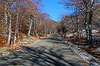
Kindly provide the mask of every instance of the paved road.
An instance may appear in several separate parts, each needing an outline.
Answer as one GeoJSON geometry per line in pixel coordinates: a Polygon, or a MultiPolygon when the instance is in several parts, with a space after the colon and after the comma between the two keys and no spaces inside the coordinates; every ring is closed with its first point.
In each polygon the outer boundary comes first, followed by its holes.
{"type": "Polygon", "coordinates": [[[9,56],[3,57],[0,58],[0,66],[87,66],[89,65],[82,60],[84,59],[82,59],[71,50],[67,45],[63,43],[64,42],[60,40],[59,37],[55,36],[51,36],[49,37],[44,39],[37,42],[38,43],[33,44],[28,47],[23,48],[22,50],[11,53],[9,56]]]}

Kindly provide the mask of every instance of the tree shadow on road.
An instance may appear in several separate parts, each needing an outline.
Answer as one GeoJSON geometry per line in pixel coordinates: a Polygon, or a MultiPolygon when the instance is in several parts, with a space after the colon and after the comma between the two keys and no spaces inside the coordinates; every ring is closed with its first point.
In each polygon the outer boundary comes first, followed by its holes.
{"type": "MultiPolygon", "coordinates": [[[[65,49],[58,50],[56,51],[52,50],[55,48],[47,48],[46,46],[42,46],[37,48],[35,47],[36,48],[32,47],[24,47],[22,50],[18,51],[12,53],[7,56],[3,57],[0,58],[0,66],[11,66],[9,65],[14,66],[82,66],[79,64],[79,60],[74,59],[76,60],[72,61],[74,60],[65,60],[65,56],[64,58],[63,54],[58,53],[63,51],[60,51],[65,49]]],[[[60,42],[62,41],[58,38],[59,36],[54,37],[56,38],[52,37],[51,37],[43,39],[44,40],[48,41],[49,42],[57,43],[62,44],[60,42]]],[[[71,52],[70,56],[72,54],[71,52]]],[[[67,50],[68,52],[68,47],[67,50]]],[[[84,62],[83,60],[82,62],[84,62]]]]}
{"type": "Polygon", "coordinates": [[[15,65],[13,66],[18,65],[21,66],[19,65],[26,66],[75,66],[73,64],[63,59],[63,56],[54,52],[51,50],[45,50],[44,51],[45,47],[38,48],[26,47],[24,48],[20,51],[15,52],[10,54],[10,55],[5,57],[1,57],[0,59],[1,63],[0,61],[0,66],[4,66],[15,65]],[[64,62],[62,62],[58,61],[60,60],[64,62]]]}

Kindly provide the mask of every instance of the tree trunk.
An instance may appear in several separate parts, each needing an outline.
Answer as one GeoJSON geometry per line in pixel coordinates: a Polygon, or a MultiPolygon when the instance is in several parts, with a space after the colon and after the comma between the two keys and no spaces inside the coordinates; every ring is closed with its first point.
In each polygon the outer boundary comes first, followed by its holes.
{"type": "Polygon", "coordinates": [[[35,36],[37,31],[36,30],[35,18],[34,17],[33,26],[33,33],[35,36]]]}
{"type": "Polygon", "coordinates": [[[12,16],[8,13],[10,19],[9,22],[9,26],[8,33],[9,31],[8,38],[8,45],[11,45],[11,22],[12,16]]]}
{"type": "Polygon", "coordinates": [[[45,25],[45,35],[47,35],[47,30],[45,25]]]}
{"type": "Polygon", "coordinates": [[[18,20],[19,16],[17,12],[17,14],[16,25],[15,30],[14,41],[13,45],[14,45],[15,47],[17,38],[18,28],[18,20]]]}
{"type": "Polygon", "coordinates": [[[7,2],[5,2],[5,11],[4,15],[5,17],[5,21],[6,33],[7,34],[8,30],[7,32],[8,28],[8,16],[7,11],[8,13],[7,8],[7,2]]]}
{"type": "Polygon", "coordinates": [[[30,17],[30,23],[29,28],[28,35],[29,39],[30,37],[32,26],[32,19],[30,17]]]}
{"type": "Polygon", "coordinates": [[[79,18],[77,14],[76,18],[77,24],[76,22],[77,26],[77,32],[76,36],[78,40],[80,40],[80,36],[79,29],[80,28],[79,25],[79,18]]]}
{"type": "Polygon", "coordinates": [[[74,28],[75,29],[73,18],[71,17],[72,24],[73,28],[73,36],[75,40],[75,35],[74,30],[75,32],[74,28]]]}
{"type": "Polygon", "coordinates": [[[89,31],[89,43],[91,47],[93,43],[92,42],[92,22],[93,12],[93,8],[90,8],[89,19],[89,27],[88,25],[89,31]]]}
{"type": "Polygon", "coordinates": [[[88,16],[88,11],[86,9],[85,17],[85,21],[84,26],[85,24],[85,30],[86,34],[87,44],[88,44],[89,37],[88,26],[88,18],[87,20],[88,16]]]}

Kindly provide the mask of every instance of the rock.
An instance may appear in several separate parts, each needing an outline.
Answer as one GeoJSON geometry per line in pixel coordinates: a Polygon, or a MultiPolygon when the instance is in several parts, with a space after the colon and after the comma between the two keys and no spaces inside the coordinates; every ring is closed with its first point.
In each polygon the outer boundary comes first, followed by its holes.
{"type": "Polygon", "coordinates": [[[100,51],[100,48],[98,48],[96,49],[100,51]]]}
{"type": "Polygon", "coordinates": [[[3,52],[1,56],[5,56],[9,54],[9,52],[3,52]]]}

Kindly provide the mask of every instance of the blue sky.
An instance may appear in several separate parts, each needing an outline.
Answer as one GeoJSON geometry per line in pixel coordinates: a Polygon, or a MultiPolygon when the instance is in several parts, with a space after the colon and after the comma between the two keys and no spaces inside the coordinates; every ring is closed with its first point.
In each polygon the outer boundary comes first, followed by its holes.
{"type": "Polygon", "coordinates": [[[73,11],[72,10],[66,9],[65,8],[63,5],[59,4],[58,5],[59,0],[43,0],[43,4],[45,5],[42,10],[44,11],[42,12],[45,12],[49,14],[51,19],[57,21],[58,21],[58,16],[59,18],[60,14],[66,12],[66,14],[71,14],[69,13],[73,11]]]}

